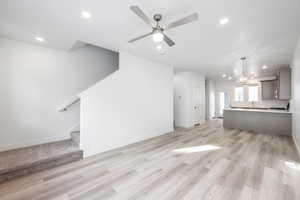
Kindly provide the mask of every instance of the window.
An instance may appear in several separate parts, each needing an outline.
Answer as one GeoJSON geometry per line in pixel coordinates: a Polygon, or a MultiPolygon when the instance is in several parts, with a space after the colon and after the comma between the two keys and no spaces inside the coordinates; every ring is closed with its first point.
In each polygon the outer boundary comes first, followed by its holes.
{"type": "Polygon", "coordinates": [[[236,102],[240,102],[244,101],[244,88],[242,87],[236,87],[235,90],[235,100],[236,102]]]}
{"type": "Polygon", "coordinates": [[[258,100],[258,86],[249,86],[248,88],[249,94],[248,101],[251,102],[257,102],[258,100]]]}

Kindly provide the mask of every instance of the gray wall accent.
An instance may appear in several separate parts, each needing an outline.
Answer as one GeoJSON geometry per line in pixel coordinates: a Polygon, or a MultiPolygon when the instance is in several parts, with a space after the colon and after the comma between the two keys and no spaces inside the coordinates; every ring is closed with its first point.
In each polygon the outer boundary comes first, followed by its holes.
{"type": "Polygon", "coordinates": [[[271,113],[267,112],[239,111],[224,110],[224,128],[234,128],[249,131],[253,131],[257,133],[261,133],[277,135],[287,135],[291,136],[292,130],[292,113],[271,113]]]}
{"type": "Polygon", "coordinates": [[[0,111],[0,122],[1,126],[0,137],[0,151],[24,146],[28,146],[57,140],[66,139],[69,135],[69,130],[78,125],[79,121],[79,104],[75,105],[66,112],[57,112],[58,108],[84,90],[91,86],[118,69],[118,53],[106,50],[100,47],[88,46],[70,52],[52,49],[36,45],[31,45],[26,43],[0,38],[0,111]]]}

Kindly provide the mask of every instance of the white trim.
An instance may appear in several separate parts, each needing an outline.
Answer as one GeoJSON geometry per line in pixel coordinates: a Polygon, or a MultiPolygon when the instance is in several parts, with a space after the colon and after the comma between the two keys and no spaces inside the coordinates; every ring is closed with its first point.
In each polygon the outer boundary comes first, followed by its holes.
{"type": "Polygon", "coordinates": [[[59,112],[67,111],[67,109],[71,107],[73,105],[80,101],[80,97],[76,96],[76,97],[67,102],[62,106],[57,109],[59,112]]]}
{"type": "Polygon", "coordinates": [[[296,137],[294,133],[292,133],[292,135],[293,141],[296,147],[299,158],[300,156],[300,147],[298,145],[296,137]]]}
{"type": "Polygon", "coordinates": [[[31,146],[48,143],[64,140],[70,139],[70,133],[69,133],[62,136],[58,136],[46,138],[44,138],[33,140],[29,140],[24,142],[16,143],[4,144],[0,144],[0,151],[4,151],[21,148],[31,146]]]}

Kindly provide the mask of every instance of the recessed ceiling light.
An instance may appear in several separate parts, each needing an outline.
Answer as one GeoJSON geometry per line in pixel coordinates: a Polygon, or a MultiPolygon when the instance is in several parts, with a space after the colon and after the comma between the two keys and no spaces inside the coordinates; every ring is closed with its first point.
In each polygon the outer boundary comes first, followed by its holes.
{"type": "Polygon", "coordinates": [[[232,80],[232,77],[230,76],[229,75],[228,80],[232,80]]]}
{"type": "Polygon", "coordinates": [[[160,51],[161,49],[162,51],[162,46],[160,45],[158,45],[157,44],[156,49],[160,51]]]}
{"type": "Polygon", "coordinates": [[[167,53],[164,51],[159,51],[160,56],[161,55],[165,55],[167,53]]]}
{"type": "Polygon", "coordinates": [[[264,70],[268,68],[268,66],[264,65],[263,64],[262,69],[264,69],[264,70]]]}
{"type": "Polygon", "coordinates": [[[36,35],[35,40],[39,42],[44,42],[45,40],[45,39],[39,36],[37,36],[36,35]]]}
{"type": "Polygon", "coordinates": [[[225,78],[228,76],[226,74],[222,74],[222,77],[225,78]]]}
{"type": "Polygon", "coordinates": [[[229,22],[229,18],[225,17],[223,19],[222,17],[219,21],[220,25],[225,25],[229,22]]]}
{"type": "Polygon", "coordinates": [[[81,14],[82,17],[86,19],[90,19],[92,16],[90,12],[86,11],[82,11],[81,14]]]}

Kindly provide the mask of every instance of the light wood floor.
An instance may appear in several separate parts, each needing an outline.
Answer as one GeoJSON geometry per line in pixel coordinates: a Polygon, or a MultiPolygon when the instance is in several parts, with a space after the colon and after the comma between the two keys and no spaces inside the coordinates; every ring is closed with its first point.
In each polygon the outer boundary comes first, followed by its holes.
{"type": "Polygon", "coordinates": [[[0,200],[15,199],[34,200],[38,199],[45,200],[49,199],[64,200],[112,199],[117,200],[137,199],[164,200],[188,199],[231,200],[239,199],[246,200],[300,200],[300,169],[298,156],[291,138],[252,133],[235,130],[224,130],[220,121],[213,121],[209,123],[189,130],[179,129],[176,132],[101,154],[81,161],[5,183],[0,185],[0,200]]]}

